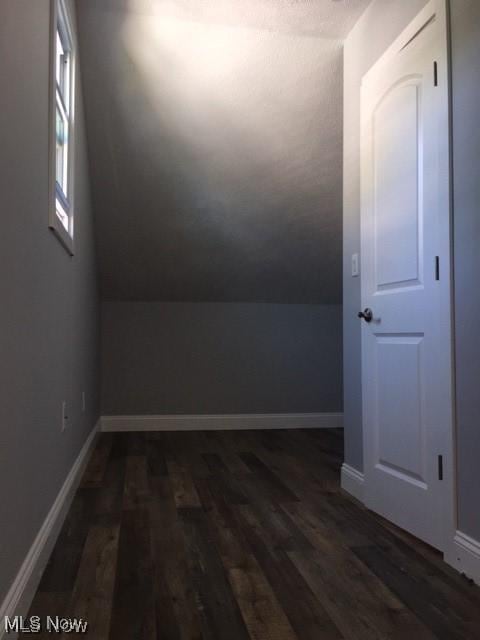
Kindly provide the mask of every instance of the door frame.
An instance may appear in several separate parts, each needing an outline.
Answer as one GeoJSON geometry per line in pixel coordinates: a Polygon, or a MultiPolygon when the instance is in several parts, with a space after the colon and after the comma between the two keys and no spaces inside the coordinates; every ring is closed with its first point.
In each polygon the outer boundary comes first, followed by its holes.
{"type": "MultiPolygon", "coordinates": [[[[443,524],[442,539],[442,550],[446,559],[450,561],[457,525],[457,497],[455,412],[454,295],[453,264],[453,226],[452,183],[451,60],[451,38],[449,0],[430,0],[363,77],[361,85],[361,90],[368,78],[388,63],[428,24],[434,20],[438,22],[444,42],[437,60],[437,69],[439,104],[440,115],[445,124],[445,134],[439,142],[438,168],[440,175],[439,186],[443,191],[440,199],[443,204],[441,214],[447,222],[442,226],[439,250],[442,256],[442,271],[446,278],[446,285],[441,288],[440,295],[444,308],[450,308],[450,316],[444,319],[443,333],[449,335],[449,342],[447,375],[449,375],[450,397],[448,422],[449,426],[445,444],[443,467],[444,491],[441,516],[443,524]]],[[[363,176],[363,112],[361,118],[361,154],[360,158],[361,178],[361,255],[365,255],[367,240],[363,221],[365,182],[363,176]]],[[[364,460],[367,446],[366,429],[367,422],[364,380],[369,373],[365,370],[363,352],[365,342],[362,338],[362,360],[363,442],[364,460]]],[[[365,301],[365,285],[362,275],[361,284],[362,309],[365,301]]]]}

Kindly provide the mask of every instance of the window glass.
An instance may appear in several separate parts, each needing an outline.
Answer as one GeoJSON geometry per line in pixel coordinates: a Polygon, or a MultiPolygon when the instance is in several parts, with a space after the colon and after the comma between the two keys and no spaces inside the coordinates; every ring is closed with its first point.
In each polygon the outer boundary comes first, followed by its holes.
{"type": "Polygon", "coordinates": [[[63,226],[68,233],[69,230],[69,218],[61,202],[60,197],[56,197],[56,213],[63,226]]]}
{"type": "Polygon", "coordinates": [[[55,204],[50,213],[50,224],[70,252],[73,246],[70,242],[73,238],[73,209],[72,204],[73,192],[72,159],[73,114],[74,98],[73,64],[74,56],[72,35],[68,12],[62,0],[56,0],[56,23],[52,40],[54,67],[52,71],[52,97],[55,101],[52,137],[55,136],[55,157],[51,156],[51,163],[55,162],[55,167],[51,167],[55,177],[54,190],[55,204]]]}
{"type": "Polygon", "coordinates": [[[64,52],[62,41],[57,27],[56,38],[56,81],[58,86],[62,87],[64,79],[63,72],[62,59],[64,52]]]}
{"type": "Polygon", "coordinates": [[[68,159],[67,155],[68,151],[67,137],[68,131],[68,123],[57,103],[56,118],[56,181],[66,196],[67,192],[67,185],[68,175],[67,171],[68,167],[68,159]]]}

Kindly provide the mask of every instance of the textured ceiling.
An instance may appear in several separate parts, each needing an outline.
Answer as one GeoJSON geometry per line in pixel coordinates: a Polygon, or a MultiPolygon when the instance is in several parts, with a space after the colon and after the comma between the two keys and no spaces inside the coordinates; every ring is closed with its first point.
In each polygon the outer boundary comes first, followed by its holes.
{"type": "Polygon", "coordinates": [[[248,27],[298,35],[307,35],[344,39],[371,0],[77,0],[77,4],[91,4],[97,11],[109,10],[148,15],[157,15],[163,18],[167,17],[235,27],[248,27]]]}
{"type": "Polygon", "coordinates": [[[369,0],[312,1],[272,0],[80,0],[77,4],[94,207],[96,216],[102,296],[109,299],[208,301],[339,302],[341,298],[342,83],[342,40],[369,0]]]}

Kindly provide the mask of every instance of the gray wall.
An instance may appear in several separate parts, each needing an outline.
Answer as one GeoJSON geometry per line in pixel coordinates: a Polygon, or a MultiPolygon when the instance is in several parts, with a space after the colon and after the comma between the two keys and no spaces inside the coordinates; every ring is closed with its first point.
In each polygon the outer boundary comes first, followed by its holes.
{"type": "Polygon", "coordinates": [[[104,301],[103,314],[103,375],[102,412],[106,414],[298,412],[342,410],[341,329],[342,85],[343,38],[370,0],[351,0],[347,3],[289,3],[227,2],[222,8],[216,0],[202,2],[146,3],[141,0],[78,0],[77,9],[84,60],[83,73],[99,254],[99,278],[104,301]]]}
{"type": "Polygon", "coordinates": [[[453,106],[454,201],[454,220],[456,347],[457,433],[459,529],[476,539],[480,540],[480,376],[480,340],[479,336],[480,300],[478,277],[480,270],[480,131],[478,121],[480,105],[479,71],[480,67],[480,3],[476,0],[452,0],[453,106]]]}
{"type": "Polygon", "coordinates": [[[344,403],[345,459],[347,463],[361,470],[363,466],[361,379],[361,342],[360,325],[357,315],[360,305],[360,278],[351,278],[351,254],[360,252],[360,87],[362,77],[427,2],[424,0],[374,0],[345,41],[344,54],[344,151],[343,240],[344,262],[343,287],[344,369],[344,403]]]}
{"type": "MultiPolygon", "coordinates": [[[[479,167],[480,161],[480,131],[478,125],[478,112],[480,104],[478,73],[480,66],[480,5],[477,0],[451,0],[452,22],[453,129],[455,316],[457,439],[458,529],[480,540],[480,511],[479,507],[480,413],[480,340],[478,336],[478,320],[480,316],[480,296],[478,290],[480,223],[479,207],[480,199],[479,167]]],[[[362,433],[361,378],[360,374],[361,352],[360,326],[355,314],[360,307],[360,279],[350,277],[350,254],[360,251],[359,118],[359,90],[361,77],[421,8],[425,0],[375,0],[350,34],[345,44],[344,113],[344,277],[344,390],[345,456],[347,462],[358,469],[363,469],[362,433]]]]}
{"type": "Polygon", "coordinates": [[[341,303],[342,147],[342,36],[359,16],[367,0],[351,0],[347,3],[317,2],[281,2],[266,20],[265,9],[276,3],[255,1],[147,2],[108,0],[81,0],[77,3],[81,42],[85,54],[83,72],[89,145],[92,157],[92,184],[98,240],[101,292],[105,299],[213,302],[341,303]],[[217,20],[225,9],[229,14],[229,25],[217,20]]]}
{"type": "Polygon", "coordinates": [[[102,414],[208,414],[342,411],[341,306],[306,305],[203,303],[103,302],[102,307],[102,414]]]}
{"type": "Polygon", "coordinates": [[[78,143],[76,155],[76,256],[71,259],[48,228],[48,101],[49,75],[49,0],[2,0],[0,7],[0,206],[2,225],[0,236],[0,511],[0,603],[4,597],[77,455],[98,417],[97,378],[97,295],[81,94],[78,94],[78,143]],[[67,400],[71,427],[61,434],[61,402],[67,400]],[[87,393],[87,411],[81,413],[81,392],[87,393]]]}

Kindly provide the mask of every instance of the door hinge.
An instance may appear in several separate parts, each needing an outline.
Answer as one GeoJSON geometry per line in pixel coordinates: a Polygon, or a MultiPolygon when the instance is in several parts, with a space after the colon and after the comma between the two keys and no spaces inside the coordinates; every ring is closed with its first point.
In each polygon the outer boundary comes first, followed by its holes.
{"type": "Polygon", "coordinates": [[[443,457],[442,455],[438,455],[438,478],[441,482],[443,479],[443,457]]]}
{"type": "Polygon", "coordinates": [[[440,280],[440,263],[439,256],[435,256],[435,280],[438,281],[440,280]]]}
{"type": "Polygon", "coordinates": [[[434,85],[435,87],[438,86],[438,65],[437,61],[434,61],[433,69],[434,81],[434,85]]]}

